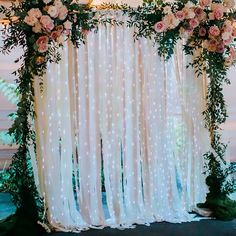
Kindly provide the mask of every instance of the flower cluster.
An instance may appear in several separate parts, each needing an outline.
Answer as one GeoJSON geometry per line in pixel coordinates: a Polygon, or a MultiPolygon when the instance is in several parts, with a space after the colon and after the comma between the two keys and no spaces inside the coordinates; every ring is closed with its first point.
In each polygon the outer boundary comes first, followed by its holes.
{"type": "Polygon", "coordinates": [[[185,4],[184,7],[179,8],[171,4],[165,4],[162,9],[163,15],[164,13],[162,20],[157,22],[154,26],[154,30],[158,33],[163,33],[169,30],[178,28],[180,34],[189,38],[192,36],[193,39],[200,40],[202,41],[203,48],[207,49],[210,52],[224,53],[228,52],[227,57],[226,64],[228,65],[233,63],[236,59],[235,53],[236,55],[235,49],[231,45],[236,37],[236,21],[230,16],[230,12],[235,6],[235,0],[225,0],[220,3],[215,1],[209,0],[199,0],[199,4],[197,5],[190,1],[185,4]]]}
{"type": "MultiPolygon", "coordinates": [[[[69,20],[66,20],[68,13],[67,7],[63,4],[61,0],[42,0],[45,5],[43,9],[36,8],[32,8],[29,10],[24,18],[24,23],[31,27],[32,27],[32,32],[38,35],[35,44],[36,48],[39,53],[44,53],[48,51],[50,39],[60,44],[64,41],[64,36],[69,34],[70,30],[71,30],[72,24],[69,20]]],[[[36,60],[36,64],[40,64],[44,61],[42,56],[39,56],[36,60]]]]}

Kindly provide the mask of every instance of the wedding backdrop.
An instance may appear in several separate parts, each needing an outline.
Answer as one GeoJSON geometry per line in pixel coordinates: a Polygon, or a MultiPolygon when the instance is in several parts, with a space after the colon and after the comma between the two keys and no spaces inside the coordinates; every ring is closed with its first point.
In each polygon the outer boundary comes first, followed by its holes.
{"type": "MultiPolygon", "coordinates": [[[[6,53],[18,45],[23,46],[22,67],[15,73],[19,76],[18,89],[21,96],[15,121],[10,131],[14,134],[19,147],[9,171],[11,178],[6,184],[20,213],[29,217],[33,215],[32,221],[38,221],[52,229],[66,231],[78,231],[90,228],[102,228],[106,226],[125,228],[133,227],[135,223],[147,225],[156,221],[181,222],[199,220],[194,214],[188,214],[197,206],[210,208],[212,217],[223,219],[233,219],[236,214],[236,204],[228,196],[236,190],[234,180],[230,176],[234,171],[234,166],[223,159],[227,145],[221,142],[220,125],[225,122],[227,115],[226,106],[222,92],[223,83],[228,84],[227,71],[234,63],[236,58],[235,46],[236,28],[234,1],[148,1],[142,5],[141,1],[128,1],[126,5],[103,4],[99,1],[94,1],[90,6],[88,1],[41,0],[29,2],[23,1],[18,5],[14,5],[9,9],[1,7],[0,11],[5,14],[9,22],[4,32],[6,37],[2,51],[6,53]]],[[[121,4],[125,1],[114,1],[121,4]]]]}

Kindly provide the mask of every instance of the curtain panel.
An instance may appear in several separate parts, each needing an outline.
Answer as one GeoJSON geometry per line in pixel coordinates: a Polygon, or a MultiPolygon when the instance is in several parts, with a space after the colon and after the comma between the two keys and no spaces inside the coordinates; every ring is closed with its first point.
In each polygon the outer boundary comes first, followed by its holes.
{"type": "MultiPolygon", "coordinates": [[[[202,112],[205,107],[205,81],[195,77],[193,69],[186,69],[186,65],[190,59],[183,55],[182,46],[180,41],[173,57],[167,62],[160,58],[151,40],[142,39],[134,41],[133,37],[134,29],[121,26],[101,25],[97,33],[93,32],[88,33],[86,43],[77,49],[69,41],[61,51],[62,59],[59,64],[50,64],[43,80],[43,93],[40,88],[41,79],[35,79],[35,95],[37,155],[35,165],[35,173],[38,177],[38,186],[45,201],[49,223],[56,229],[77,231],[92,228],[101,228],[107,226],[121,228],[127,228],[136,223],[147,224],[160,221],[181,222],[196,220],[193,214],[188,214],[196,204],[204,201],[207,189],[205,183],[203,155],[209,146],[208,134],[204,127],[202,112]]],[[[114,13],[118,17],[126,22],[126,17],[114,13]]]]}

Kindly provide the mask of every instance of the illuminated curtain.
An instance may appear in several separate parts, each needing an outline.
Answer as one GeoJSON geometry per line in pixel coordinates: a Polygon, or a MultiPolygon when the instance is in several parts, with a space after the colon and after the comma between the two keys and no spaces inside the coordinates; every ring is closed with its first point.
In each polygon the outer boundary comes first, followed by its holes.
{"type": "MultiPolygon", "coordinates": [[[[37,147],[37,163],[40,189],[46,205],[50,224],[58,230],[78,230],[94,227],[131,227],[134,223],[147,224],[160,221],[179,222],[195,220],[193,215],[188,213],[196,203],[204,201],[206,190],[203,172],[203,155],[209,146],[208,135],[204,127],[201,113],[204,108],[205,84],[201,79],[197,79],[191,69],[186,70],[187,58],[183,55],[181,44],[176,48],[175,55],[166,63],[158,56],[152,41],[143,38],[134,42],[133,31],[125,26],[114,26],[108,25],[99,27],[98,33],[89,32],[86,43],[76,50],[69,41],[61,51],[62,59],[59,64],[49,64],[47,73],[43,80],[43,92],[40,91],[40,78],[35,83],[35,96],[37,147]]],[[[118,16],[125,20],[125,16],[118,16]]]]}

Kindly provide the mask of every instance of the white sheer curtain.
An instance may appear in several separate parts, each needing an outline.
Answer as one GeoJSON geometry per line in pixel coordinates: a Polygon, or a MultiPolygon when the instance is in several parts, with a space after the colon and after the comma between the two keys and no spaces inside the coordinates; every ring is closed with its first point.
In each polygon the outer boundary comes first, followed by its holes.
{"type": "Polygon", "coordinates": [[[146,224],[158,221],[180,222],[194,220],[194,216],[188,213],[196,203],[204,201],[206,190],[203,172],[203,155],[208,149],[208,135],[204,127],[201,113],[204,108],[204,95],[205,85],[201,79],[195,78],[193,71],[185,68],[187,58],[182,53],[181,42],[170,62],[164,62],[157,54],[152,41],[144,39],[134,42],[133,31],[125,26],[99,26],[98,33],[89,32],[86,44],[75,50],[69,41],[62,51],[62,59],[59,65],[49,64],[47,75],[43,78],[44,90],[40,92],[40,80],[35,81],[35,95],[37,147],[37,160],[40,188],[46,204],[50,224],[58,230],[79,230],[97,226],[130,227],[135,223],[146,224]]]}

